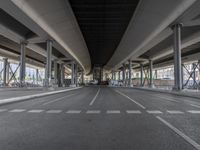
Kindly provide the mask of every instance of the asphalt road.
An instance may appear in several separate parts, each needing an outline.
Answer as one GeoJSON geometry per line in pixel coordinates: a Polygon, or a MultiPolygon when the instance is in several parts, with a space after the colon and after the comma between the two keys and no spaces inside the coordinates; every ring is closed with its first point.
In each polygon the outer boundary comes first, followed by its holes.
{"type": "Polygon", "coordinates": [[[85,88],[54,95],[6,105],[0,106],[0,150],[200,150],[200,100],[167,94],[132,89],[124,88],[92,87],[85,87],[85,88]]]}

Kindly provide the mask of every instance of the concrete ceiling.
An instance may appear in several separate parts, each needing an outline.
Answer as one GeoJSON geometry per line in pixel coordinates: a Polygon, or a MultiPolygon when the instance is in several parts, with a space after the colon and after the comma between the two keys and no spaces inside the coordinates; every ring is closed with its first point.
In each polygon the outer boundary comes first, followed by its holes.
{"type": "Polygon", "coordinates": [[[139,0],[69,0],[70,3],[77,20],[80,28],[82,32],[88,48],[90,53],[91,61],[93,66],[97,64],[104,66],[112,56],[118,45],[123,35],[136,8],[138,4],[139,0]]]}

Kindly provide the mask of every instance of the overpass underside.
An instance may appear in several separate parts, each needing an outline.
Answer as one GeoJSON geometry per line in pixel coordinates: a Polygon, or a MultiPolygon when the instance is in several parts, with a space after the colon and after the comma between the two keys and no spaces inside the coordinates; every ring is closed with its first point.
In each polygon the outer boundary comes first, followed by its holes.
{"type": "Polygon", "coordinates": [[[200,1],[196,0],[93,0],[0,0],[0,136],[0,150],[39,150],[43,149],[52,150],[146,150],[200,150],[200,90],[200,1]]]}

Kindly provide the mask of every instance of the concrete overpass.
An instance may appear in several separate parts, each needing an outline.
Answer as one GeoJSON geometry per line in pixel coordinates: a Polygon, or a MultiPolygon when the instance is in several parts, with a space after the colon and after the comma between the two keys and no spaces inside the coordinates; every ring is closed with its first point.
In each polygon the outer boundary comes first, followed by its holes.
{"type": "Polygon", "coordinates": [[[199,126],[200,102],[199,83],[200,75],[200,1],[194,0],[91,0],[0,0],[0,55],[2,67],[0,71],[1,86],[0,91],[0,135],[0,149],[75,149],[100,150],[133,149],[142,150],[147,149],[172,150],[200,150],[200,130],[199,126]],[[169,66],[173,69],[173,90],[156,89],[154,82],[154,73],[157,69],[169,66]],[[26,70],[31,69],[35,70],[36,81],[39,77],[38,70],[42,69],[45,75],[41,78],[42,84],[28,83],[26,70]],[[186,90],[184,84],[192,79],[197,90],[186,90]],[[140,82],[137,86],[133,85],[135,71],[140,73],[138,78],[140,82]],[[189,78],[184,80],[183,66],[188,74],[189,78]],[[90,80],[97,80],[99,85],[90,85],[95,82],[86,83],[90,80]],[[192,63],[192,70],[188,70],[185,64],[192,63]],[[148,79],[148,85],[144,88],[144,79],[148,79]],[[12,68],[15,63],[16,69],[12,68]]]}

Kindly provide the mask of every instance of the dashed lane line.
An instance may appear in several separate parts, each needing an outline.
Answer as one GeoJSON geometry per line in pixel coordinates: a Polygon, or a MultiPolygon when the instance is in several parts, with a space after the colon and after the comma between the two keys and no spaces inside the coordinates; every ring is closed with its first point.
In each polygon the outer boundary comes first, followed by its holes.
{"type": "Polygon", "coordinates": [[[168,122],[162,118],[158,116],[156,118],[159,120],[168,127],[181,137],[186,141],[189,143],[198,150],[200,150],[200,145],[195,141],[188,136],[186,135],[178,129],[168,122]]]}
{"type": "Polygon", "coordinates": [[[28,113],[40,113],[44,111],[45,110],[34,109],[36,110],[29,110],[28,113]]]}
{"type": "Polygon", "coordinates": [[[129,114],[141,114],[142,112],[138,110],[127,110],[126,113],[129,114]]]}
{"type": "Polygon", "coordinates": [[[75,93],[73,94],[67,95],[63,97],[58,98],[54,100],[43,103],[42,105],[45,105],[50,104],[61,100],[65,100],[63,99],[71,96],[76,95],[75,93]]]}
{"type": "Polygon", "coordinates": [[[81,110],[69,110],[65,113],[72,114],[77,114],[81,113],[81,110]]]}
{"type": "Polygon", "coordinates": [[[49,110],[45,112],[48,113],[52,113],[55,114],[53,113],[57,114],[62,112],[62,110],[49,110]]]}
{"type": "Polygon", "coordinates": [[[167,113],[172,114],[184,114],[184,112],[176,110],[167,110],[167,113]]]}
{"type": "MultiPolygon", "coordinates": [[[[34,113],[39,113],[43,112],[51,114],[52,113],[60,113],[66,111],[64,110],[57,110],[51,109],[53,110],[34,109],[29,110],[23,109],[14,109],[10,110],[6,109],[0,109],[0,112],[8,112],[17,113],[21,112],[34,113]]],[[[145,111],[149,114],[180,114],[180,115],[183,114],[187,113],[194,114],[200,114],[200,110],[188,110],[184,111],[176,110],[168,110],[164,111],[156,110],[147,110],[145,111]]],[[[99,114],[103,112],[100,110],[88,110],[84,111],[80,110],[69,110],[64,113],[71,114],[80,114],[82,112],[86,114],[99,114]]],[[[142,114],[143,112],[139,110],[125,110],[125,113],[128,114],[142,114]]],[[[107,110],[106,113],[109,114],[119,114],[122,112],[119,110],[107,110]]]]}
{"type": "Polygon", "coordinates": [[[27,110],[25,109],[15,109],[8,111],[11,112],[15,112],[13,113],[23,112],[27,110]]]}
{"type": "Polygon", "coordinates": [[[120,111],[118,110],[107,110],[107,112],[105,113],[110,114],[120,114],[120,111]]]}
{"type": "Polygon", "coordinates": [[[158,110],[147,110],[147,113],[152,114],[161,114],[164,113],[158,110]]]}
{"type": "Polygon", "coordinates": [[[100,114],[102,112],[99,110],[90,110],[86,111],[86,114],[100,114]]]}
{"type": "Polygon", "coordinates": [[[200,111],[196,110],[190,110],[186,112],[188,112],[194,114],[200,114],[200,111]]]}
{"type": "Polygon", "coordinates": [[[128,96],[121,92],[117,90],[115,90],[117,93],[125,97],[130,100],[143,109],[145,109],[147,108],[138,102],[134,100],[128,96]]]}
{"type": "Polygon", "coordinates": [[[100,88],[99,88],[96,94],[92,100],[89,105],[92,106],[97,98],[99,94],[100,90],[100,88]]]}

